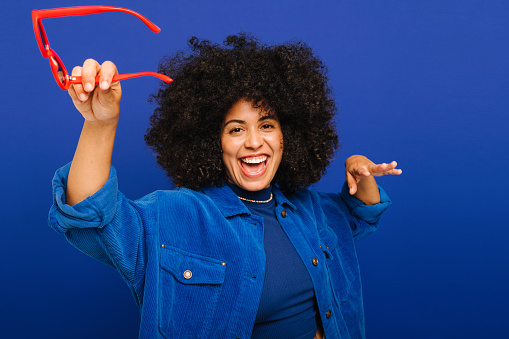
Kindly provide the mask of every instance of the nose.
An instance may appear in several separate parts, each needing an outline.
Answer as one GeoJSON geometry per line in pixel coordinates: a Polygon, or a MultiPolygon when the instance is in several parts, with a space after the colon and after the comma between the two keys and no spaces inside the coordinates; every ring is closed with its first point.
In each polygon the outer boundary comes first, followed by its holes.
{"type": "Polygon", "coordinates": [[[245,140],[244,145],[246,148],[255,150],[259,148],[264,144],[264,140],[261,134],[257,131],[249,131],[249,132],[246,136],[245,140]]]}

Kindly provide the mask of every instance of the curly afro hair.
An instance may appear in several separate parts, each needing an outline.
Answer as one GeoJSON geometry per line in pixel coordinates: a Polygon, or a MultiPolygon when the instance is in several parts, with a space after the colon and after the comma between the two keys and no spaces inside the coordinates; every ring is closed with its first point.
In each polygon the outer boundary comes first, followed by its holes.
{"type": "Polygon", "coordinates": [[[185,56],[183,52],[162,59],[158,71],[174,78],[174,83],[162,84],[160,88],[149,100],[157,102],[157,106],[150,120],[150,126],[144,139],[157,155],[157,161],[177,187],[182,186],[196,190],[208,185],[222,186],[228,181],[222,159],[220,137],[226,113],[237,101],[244,99],[271,114],[275,114],[281,125],[283,134],[284,150],[282,161],[272,183],[289,193],[318,181],[324,173],[338,146],[338,140],[333,120],[336,109],[327,81],[326,68],[305,43],[291,42],[279,45],[267,45],[259,43],[254,37],[242,34],[227,36],[223,46],[193,37],[189,40],[190,54],[185,56]]]}

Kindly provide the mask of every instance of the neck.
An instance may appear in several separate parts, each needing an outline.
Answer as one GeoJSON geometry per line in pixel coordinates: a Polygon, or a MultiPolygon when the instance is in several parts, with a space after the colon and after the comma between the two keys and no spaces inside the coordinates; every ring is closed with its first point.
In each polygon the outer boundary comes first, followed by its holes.
{"type": "Polygon", "coordinates": [[[268,187],[259,191],[249,191],[242,188],[236,185],[231,183],[227,183],[227,184],[237,196],[247,199],[257,201],[265,201],[271,198],[271,186],[268,187]]]}

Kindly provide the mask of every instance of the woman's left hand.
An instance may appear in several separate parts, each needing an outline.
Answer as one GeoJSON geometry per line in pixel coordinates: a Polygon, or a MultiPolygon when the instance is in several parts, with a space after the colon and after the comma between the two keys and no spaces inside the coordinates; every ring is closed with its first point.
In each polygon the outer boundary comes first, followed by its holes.
{"type": "Polygon", "coordinates": [[[400,169],[396,169],[397,164],[396,161],[389,163],[376,164],[364,156],[360,155],[353,155],[346,160],[345,165],[345,173],[347,182],[351,195],[355,195],[359,199],[370,205],[379,202],[380,199],[377,185],[373,177],[387,175],[400,175],[403,171],[400,169]]]}

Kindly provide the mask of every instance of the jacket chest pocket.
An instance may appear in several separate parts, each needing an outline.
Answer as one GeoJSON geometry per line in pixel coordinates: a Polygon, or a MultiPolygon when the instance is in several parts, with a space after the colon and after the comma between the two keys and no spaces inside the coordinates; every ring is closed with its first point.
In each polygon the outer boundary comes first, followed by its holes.
{"type": "Polygon", "coordinates": [[[212,325],[225,276],[225,263],[216,259],[189,253],[176,248],[166,246],[161,249],[160,260],[160,279],[158,288],[159,316],[159,329],[164,338],[208,338],[212,325]]]}
{"type": "MultiPolygon", "coordinates": [[[[319,231],[320,241],[320,246],[326,258],[326,264],[331,287],[335,300],[338,305],[348,301],[355,279],[356,280],[354,270],[348,260],[348,259],[340,248],[341,244],[338,242],[338,238],[332,229],[327,227],[319,231]]],[[[350,255],[355,255],[355,253],[351,253],[350,255]]]]}

